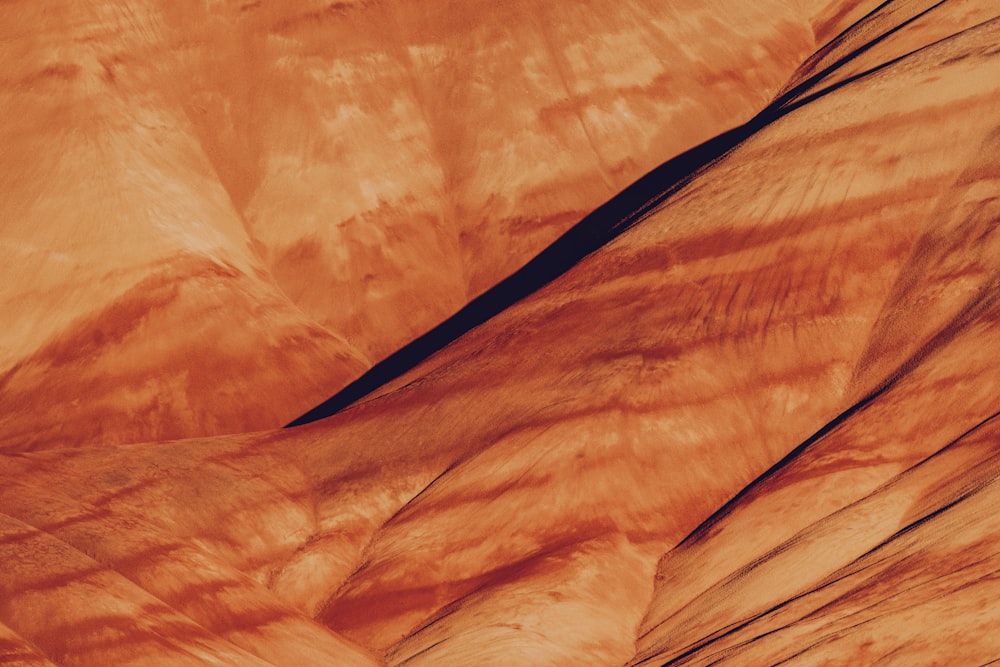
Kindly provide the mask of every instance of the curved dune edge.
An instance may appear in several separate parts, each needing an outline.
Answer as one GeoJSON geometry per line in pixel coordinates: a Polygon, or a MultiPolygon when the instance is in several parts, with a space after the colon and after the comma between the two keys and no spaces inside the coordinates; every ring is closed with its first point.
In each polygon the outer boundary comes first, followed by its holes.
{"type": "Polygon", "coordinates": [[[0,456],[1,549],[12,574],[0,581],[0,646],[62,664],[255,664],[510,664],[673,664],[815,662],[908,664],[933,659],[979,664],[997,658],[994,617],[996,433],[997,267],[993,245],[997,218],[1000,21],[987,2],[892,2],[835,45],[827,62],[843,62],[790,102],[793,108],[714,162],[635,225],[549,283],[458,339],[363,403],[301,428],[145,445],[53,450],[0,456]]]}

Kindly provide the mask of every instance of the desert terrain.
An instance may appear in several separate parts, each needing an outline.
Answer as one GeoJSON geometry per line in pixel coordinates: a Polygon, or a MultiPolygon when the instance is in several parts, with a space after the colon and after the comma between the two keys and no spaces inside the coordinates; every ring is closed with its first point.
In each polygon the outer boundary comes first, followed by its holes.
{"type": "Polygon", "coordinates": [[[1000,306],[1000,11],[992,0],[708,0],[538,3],[365,0],[332,3],[123,0],[69,2],[0,2],[0,313],[0,664],[21,665],[984,665],[1000,660],[998,447],[1000,306]]]}

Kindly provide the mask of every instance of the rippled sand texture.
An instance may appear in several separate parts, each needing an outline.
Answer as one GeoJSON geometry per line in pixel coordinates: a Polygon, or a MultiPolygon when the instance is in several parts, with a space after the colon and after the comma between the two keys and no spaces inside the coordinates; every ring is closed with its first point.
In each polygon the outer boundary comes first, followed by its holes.
{"type": "MultiPolygon", "coordinates": [[[[763,25],[775,26],[779,8],[808,29],[801,47],[793,30],[777,41],[797,57],[750,114],[710,131],[735,130],[667,165],[704,165],[663,187],[635,219],[586,219],[615,237],[564,273],[342,412],[297,428],[166,442],[119,445],[120,436],[77,438],[91,447],[22,447],[35,400],[40,429],[70,408],[19,393],[24,410],[0,421],[10,451],[0,457],[0,656],[15,664],[556,665],[985,664],[1000,658],[996,574],[1000,565],[997,356],[1000,351],[1000,85],[1000,9],[990,0],[778,3],[763,25]]],[[[102,292],[93,267],[176,250],[224,275],[191,289],[164,274],[162,290],[177,289],[162,315],[140,317],[128,336],[105,333],[65,373],[65,383],[103,370],[100,353],[132,370],[126,358],[146,346],[174,354],[218,348],[211,324],[242,339],[264,376],[275,368],[258,350],[292,355],[273,327],[306,327],[361,371],[373,358],[281,284],[280,249],[308,235],[307,214],[276,205],[266,225],[264,203],[287,188],[303,188],[302,207],[318,212],[331,195],[311,182],[339,161],[319,155],[286,172],[274,165],[296,161],[260,147],[265,173],[239,204],[225,178],[250,184],[258,175],[211,176],[210,157],[153,163],[213,182],[233,227],[216,222],[190,246],[143,243],[108,260],[73,259],[74,230],[24,223],[23,236],[68,244],[62,255],[48,249],[38,280],[77,285],[81,307],[102,292]],[[228,316],[233,293],[268,314],[268,327],[228,316]],[[79,285],[56,261],[92,267],[79,285]],[[264,294],[285,309],[269,311],[264,294]]],[[[453,211],[488,211],[493,231],[476,230],[466,216],[435,218],[464,226],[487,248],[508,248],[508,209],[472,195],[498,158],[484,147],[482,161],[436,186],[453,211]]],[[[589,207],[628,183],[611,158],[568,150],[538,164],[545,186],[573,198],[584,155],[613,182],[589,207]]],[[[258,384],[237,355],[223,373],[247,408],[292,399],[279,385],[258,384]]],[[[316,35],[351,12],[388,11],[395,4],[340,3],[281,26],[316,35]]],[[[111,178],[113,168],[65,170],[62,205],[100,210],[85,180],[111,178]]],[[[23,312],[39,314],[25,331],[58,330],[91,310],[61,321],[49,286],[23,312]]],[[[457,237],[453,258],[462,276],[456,307],[472,294],[467,263],[477,250],[457,237]]],[[[23,361],[2,384],[31,371],[42,388],[64,376],[23,361]]],[[[443,86],[425,118],[462,112],[443,86]]],[[[347,132],[348,150],[393,170],[395,163],[361,150],[361,132],[347,132]]],[[[399,35],[435,17],[397,9],[399,35]]],[[[441,41],[473,39],[455,11],[441,41]]],[[[5,332],[15,350],[42,344],[27,333],[5,332]]],[[[223,388],[213,389],[198,410],[228,405],[223,388]]],[[[695,17],[711,3],[677,4],[677,17],[695,17]]],[[[169,379],[171,357],[140,355],[169,379]]],[[[648,26],[639,3],[614,15],[648,26]]],[[[286,361],[280,379],[298,390],[298,372],[286,361]]],[[[524,183],[493,199],[513,206],[524,183]]],[[[536,31],[559,32],[556,9],[536,31]]],[[[130,226],[102,228],[121,245],[130,226]]],[[[100,151],[78,131],[64,140],[100,151]]],[[[305,86],[274,100],[294,106],[305,86]]],[[[120,179],[151,179],[152,165],[120,179]]],[[[513,267],[498,253],[495,279],[513,267]]],[[[466,57],[473,70],[498,59],[466,57]]],[[[326,238],[316,258],[342,246],[326,238]]],[[[448,150],[462,151],[467,124],[448,150]]],[[[531,148],[512,142],[510,161],[531,148]]],[[[653,163],[687,148],[677,143],[653,163]]],[[[94,247],[112,255],[112,240],[94,247]]]]}

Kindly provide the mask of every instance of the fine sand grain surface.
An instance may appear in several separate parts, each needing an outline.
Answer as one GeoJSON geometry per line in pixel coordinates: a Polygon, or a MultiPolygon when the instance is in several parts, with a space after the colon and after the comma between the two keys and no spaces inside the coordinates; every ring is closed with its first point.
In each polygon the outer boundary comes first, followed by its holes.
{"type": "Polygon", "coordinates": [[[985,665],[1000,658],[1000,519],[1000,376],[1000,28],[994,0],[575,2],[127,2],[0,2],[0,274],[0,636],[0,663],[16,665],[985,665]]]}

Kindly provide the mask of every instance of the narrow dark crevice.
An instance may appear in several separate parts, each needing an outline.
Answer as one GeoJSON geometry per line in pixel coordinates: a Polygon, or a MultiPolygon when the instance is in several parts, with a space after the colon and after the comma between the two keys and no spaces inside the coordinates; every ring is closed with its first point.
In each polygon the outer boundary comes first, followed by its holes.
{"type": "MultiPolygon", "coordinates": [[[[470,302],[449,318],[379,362],[361,376],[328,399],[286,425],[292,428],[331,416],[350,406],[375,390],[405,373],[458,338],[561,276],[586,257],[610,242],[651,213],[710,166],[765,127],[804,106],[898,60],[834,83],[819,91],[809,92],[821,81],[886,38],[940,5],[942,0],[852,51],[781,95],[748,122],[727,131],[672,158],[654,169],[586,216],[518,270],[470,302]]],[[[844,31],[843,36],[870,18],[869,14],[844,31]]]]}

